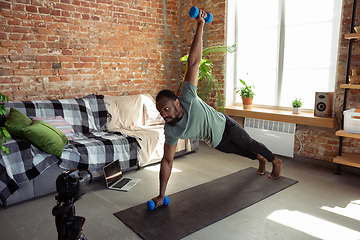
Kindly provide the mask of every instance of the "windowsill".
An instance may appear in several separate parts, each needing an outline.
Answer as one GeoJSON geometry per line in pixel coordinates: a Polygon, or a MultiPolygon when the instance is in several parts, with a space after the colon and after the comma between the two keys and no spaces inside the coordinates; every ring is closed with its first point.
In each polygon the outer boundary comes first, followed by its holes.
{"type": "Polygon", "coordinates": [[[315,117],[314,113],[302,112],[299,114],[294,114],[291,112],[293,111],[262,108],[257,108],[253,107],[252,110],[244,110],[242,106],[226,106],[225,109],[227,115],[232,116],[244,117],[274,121],[293,123],[304,125],[323,127],[330,128],[337,128],[337,119],[334,117],[315,117]]]}

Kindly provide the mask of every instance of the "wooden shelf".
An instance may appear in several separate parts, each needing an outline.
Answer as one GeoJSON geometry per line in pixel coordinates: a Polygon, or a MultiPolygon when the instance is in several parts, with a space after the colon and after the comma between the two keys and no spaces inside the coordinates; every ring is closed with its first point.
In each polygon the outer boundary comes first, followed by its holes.
{"type": "MultiPolygon", "coordinates": [[[[339,154],[340,156],[334,157],[333,162],[338,164],[337,173],[340,174],[341,170],[339,165],[345,165],[360,168],[360,155],[352,153],[343,153],[342,145],[343,137],[355,138],[360,139],[360,134],[349,133],[342,130],[340,130],[335,133],[336,136],[340,136],[339,143],[339,154]]],[[[344,35],[344,38],[350,40],[348,48],[349,53],[346,66],[349,69],[351,65],[351,53],[353,40],[360,40],[360,33],[349,33],[344,35]]],[[[344,106],[346,105],[347,95],[347,89],[360,89],[360,85],[356,84],[341,84],[339,88],[345,88],[345,95],[343,101],[344,106]]],[[[351,28],[353,28],[355,16],[356,16],[356,1],[354,1],[351,20],[352,18],[351,28]]],[[[350,82],[358,82],[357,79],[351,79],[353,76],[346,75],[347,79],[349,78],[350,82]],[[353,81],[352,80],[357,80],[353,81]]],[[[344,126],[344,116],[342,122],[342,126],[344,126]]],[[[358,78],[355,75],[354,78],[358,78]]]]}
{"type": "Polygon", "coordinates": [[[285,110],[281,110],[262,108],[252,108],[252,110],[244,110],[242,106],[226,106],[225,109],[227,115],[234,116],[251,118],[267,120],[284,122],[293,123],[304,125],[323,127],[332,128],[337,128],[337,119],[333,117],[315,117],[313,113],[309,113],[303,112],[299,114],[292,114],[292,111],[285,110]]]}
{"type": "Polygon", "coordinates": [[[334,163],[336,163],[349,166],[360,168],[360,155],[351,153],[342,153],[342,155],[340,156],[335,157],[333,160],[334,163]]]}
{"type": "Polygon", "coordinates": [[[356,39],[360,40],[360,33],[349,33],[344,35],[345,39],[356,39]]]}
{"type": "Polygon", "coordinates": [[[360,89],[360,84],[342,84],[341,83],[340,88],[358,89],[360,89]]]}
{"type": "Polygon", "coordinates": [[[344,137],[355,138],[360,139],[360,134],[346,132],[343,130],[338,130],[340,131],[336,131],[336,136],[340,136],[344,137]]]}

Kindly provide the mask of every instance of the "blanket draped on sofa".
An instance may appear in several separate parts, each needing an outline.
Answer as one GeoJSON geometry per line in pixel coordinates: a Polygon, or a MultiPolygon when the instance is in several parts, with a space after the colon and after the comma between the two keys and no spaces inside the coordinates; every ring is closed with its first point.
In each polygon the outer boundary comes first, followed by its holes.
{"type": "Polygon", "coordinates": [[[95,176],[100,176],[104,165],[113,161],[119,159],[123,170],[138,165],[138,160],[139,146],[135,137],[125,135],[119,132],[106,131],[106,126],[109,116],[102,96],[92,94],[83,98],[73,99],[49,100],[17,102],[11,102],[4,104],[7,109],[11,107],[15,108],[30,117],[53,117],[60,116],[71,125],[75,133],[75,139],[70,140],[70,144],[64,146],[63,152],[61,158],[48,154],[29,143],[28,141],[16,138],[11,138],[8,142],[3,145],[9,148],[10,153],[7,155],[0,153],[0,205],[6,205],[6,201],[18,188],[18,184],[31,180],[43,172],[52,165],[56,163],[63,169],[71,169],[88,170],[95,176]]]}

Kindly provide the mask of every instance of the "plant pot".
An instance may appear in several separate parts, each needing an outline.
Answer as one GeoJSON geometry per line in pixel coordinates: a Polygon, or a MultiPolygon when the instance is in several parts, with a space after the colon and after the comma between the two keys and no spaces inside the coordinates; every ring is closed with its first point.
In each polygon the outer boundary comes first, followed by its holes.
{"type": "Polygon", "coordinates": [[[251,97],[244,97],[246,98],[242,98],[243,104],[243,109],[247,110],[251,110],[252,108],[252,101],[251,97]]]}
{"type": "Polygon", "coordinates": [[[300,112],[300,108],[296,108],[294,107],[292,111],[294,115],[295,114],[300,114],[301,110],[300,112]]]}

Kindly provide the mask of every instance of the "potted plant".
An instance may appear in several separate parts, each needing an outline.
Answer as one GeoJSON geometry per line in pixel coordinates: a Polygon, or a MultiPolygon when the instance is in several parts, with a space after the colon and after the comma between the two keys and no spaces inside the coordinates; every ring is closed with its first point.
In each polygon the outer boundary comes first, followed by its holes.
{"type": "Polygon", "coordinates": [[[252,108],[252,103],[253,97],[255,94],[253,90],[256,87],[252,86],[248,86],[245,82],[244,80],[240,79],[239,80],[244,86],[240,88],[235,88],[236,92],[236,93],[240,94],[241,97],[243,102],[243,109],[251,110],[252,108]]]}
{"type": "MultiPolygon", "coordinates": [[[[214,46],[203,49],[202,56],[202,60],[199,69],[199,78],[198,91],[198,95],[203,101],[207,102],[208,99],[212,90],[215,89],[216,109],[220,112],[225,112],[225,96],[222,91],[223,87],[223,83],[218,81],[214,78],[213,69],[213,65],[210,60],[206,58],[207,54],[212,53],[232,53],[236,51],[236,46],[235,44],[231,46],[221,45],[223,46],[214,46]]],[[[177,95],[180,95],[181,90],[184,82],[187,69],[188,54],[180,58],[180,62],[184,63],[184,69],[185,73],[182,75],[182,79],[180,83],[179,87],[177,91],[177,95]]]]}
{"type": "MultiPolygon", "coordinates": [[[[3,153],[7,154],[9,153],[9,149],[1,144],[8,142],[6,141],[11,137],[9,133],[4,126],[1,126],[0,129],[0,135],[1,141],[0,143],[1,149],[3,152],[3,153]]],[[[7,110],[4,105],[0,104],[0,117],[5,116],[7,110]]],[[[9,100],[7,96],[4,96],[1,92],[0,95],[0,103],[7,102],[9,100]]]]}
{"type": "Polygon", "coordinates": [[[293,114],[298,114],[300,113],[300,109],[303,105],[303,101],[302,103],[301,99],[294,98],[296,99],[292,101],[291,104],[293,108],[293,114]]]}

